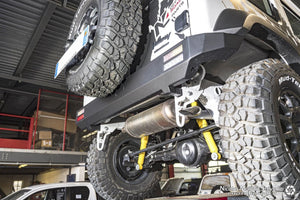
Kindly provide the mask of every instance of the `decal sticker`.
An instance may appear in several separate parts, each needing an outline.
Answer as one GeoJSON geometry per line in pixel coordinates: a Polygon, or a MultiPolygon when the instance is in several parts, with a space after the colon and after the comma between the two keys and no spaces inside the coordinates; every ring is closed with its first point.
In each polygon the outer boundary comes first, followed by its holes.
{"type": "Polygon", "coordinates": [[[179,46],[175,49],[173,50],[169,53],[164,56],[164,63],[168,61],[173,58],[179,54],[183,52],[183,46],[181,45],[179,46]]]}
{"type": "Polygon", "coordinates": [[[84,109],[80,109],[82,110],[78,111],[77,116],[79,116],[83,114],[84,114],[84,109]]]}
{"type": "Polygon", "coordinates": [[[164,71],[168,70],[169,69],[179,63],[184,60],[183,54],[180,54],[180,55],[174,58],[168,62],[164,65],[164,71]]]}
{"type": "Polygon", "coordinates": [[[149,26],[149,33],[153,34],[154,40],[153,49],[151,57],[151,61],[161,55],[168,50],[173,47],[185,38],[185,37],[190,35],[190,30],[189,28],[184,31],[180,32],[180,34],[175,31],[175,19],[183,12],[188,9],[187,0],[158,0],[158,12],[156,18],[155,24],[149,26]]]}

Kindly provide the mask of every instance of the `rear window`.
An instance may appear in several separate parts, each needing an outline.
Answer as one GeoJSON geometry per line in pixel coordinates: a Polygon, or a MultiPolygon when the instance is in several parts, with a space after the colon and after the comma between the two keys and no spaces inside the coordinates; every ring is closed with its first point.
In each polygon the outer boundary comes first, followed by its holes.
{"type": "Polygon", "coordinates": [[[268,14],[268,15],[273,17],[273,15],[271,7],[268,0],[249,0],[253,5],[254,3],[254,5],[265,13],[268,14]]]}
{"type": "Polygon", "coordinates": [[[89,194],[90,192],[88,187],[83,186],[81,187],[71,187],[70,190],[70,199],[73,200],[88,200],[89,196],[89,194]]]}
{"type": "Polygon", "coordinates": [[[300,1],[298,0],[291,0],[296,6],[300,8],[300,1]]]}
{"type": "MultiPolygon", "coordinates": [[[[45,192],[46,190],[46,198],[40,198],[43,200],[65,200],[66,196],[66,188],[52,188],[54,189],[44,190],[45,192]]],[[[28,198],[28,200],[32,200],[32,198],[28,198]]]]}
{"type": "Polygon", "coordinates": [[[14,200],[20,197],[31,190],[27,189],[22,189],[24,190],[20,190],[2,199],[3,200],[14,200]]]}
{"type": "Polygon", "coordinates": [[[284,4],[284,8],[289,21],[295,35],[299,38],[300,38],[300,20],[299,16],[298,16],[288,8],[284,4]]]}

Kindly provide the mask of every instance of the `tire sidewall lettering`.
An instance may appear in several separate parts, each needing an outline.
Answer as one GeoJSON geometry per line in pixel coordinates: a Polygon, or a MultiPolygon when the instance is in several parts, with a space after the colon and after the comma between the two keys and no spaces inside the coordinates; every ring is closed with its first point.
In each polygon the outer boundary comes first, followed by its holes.
{"type": "Polygon", "coordinates": [[[290,82],[297,86],[299,88],[300,88],[300,84],[299,81],[296,80],[296,78],[290,75],[284,75],[286,76],[281,76],[278,80],[279,85],[280,87],[283,83],[288,82],[290,82]]]}
{"type": "MultiPolygon", "coordinates": [[[[281,92],[287,89],[291,90],[300,96],[300,79],[296,77],[290,73],[285,72],[287,71],[282,71],[278,72],[279,76],[274,76],[274,83],[272,91],[274,105],[279,106],[276,102],[281,92]]],[[[287,155],[288,161],[290,165],[294,167],[295,171],[300,175],[300,169],[298,165],[295,162],[287,143],[283,139],[279,134],[278,137],[282,144],[282,147],[287,155]]],[[[275,122],[279,132],[280,126],[279,128],[280,123],[279,119],[275,117],[275,122]]],[[[274,114],[279,114],[275,106],[273,109],[274,114]]]]}

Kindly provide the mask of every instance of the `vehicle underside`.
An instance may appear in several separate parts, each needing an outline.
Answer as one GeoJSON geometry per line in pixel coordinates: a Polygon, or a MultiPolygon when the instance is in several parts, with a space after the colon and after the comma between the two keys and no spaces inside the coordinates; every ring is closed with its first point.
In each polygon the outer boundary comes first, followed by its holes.
{"type": "Polygon", "coordinates": [[[182,163],[187,166],[198,167],[212,160],[227,160],[241,190],[257,186],[257,193],[251,195],[251,199],[295,199],[299,197],[300,181],[300,108],[300,79],[299,74],[300,59],[299,38],[291,34],[284,24],[281,28],[273,25],[282,8],[280,1],[272,1],[267,10],[278,13],[273,18],[265,14],[248,1],[229,1],[167,0],[137,2],[133,0],[112,2],[103,0],[84,0],[75,16],[68,40],[66,53],[59,62],[56,76],[65,68],[70,91],[91,97],[85,97],[85,105],[77,114],[77,123],[80,128],[90,130],[98,130],[97,137],[90,148],[87,163],[89,177],[96,190],[105,199],[143,199],[150,196],[159,196],[158,184],[161,174],[162,164],[182,163]],[[293,195],[288,195],[283,191],[290,184],[297,190],[293,195]],[[268,187],[272,190],[267,196],[263,196],[263,187],[268,187]]]}

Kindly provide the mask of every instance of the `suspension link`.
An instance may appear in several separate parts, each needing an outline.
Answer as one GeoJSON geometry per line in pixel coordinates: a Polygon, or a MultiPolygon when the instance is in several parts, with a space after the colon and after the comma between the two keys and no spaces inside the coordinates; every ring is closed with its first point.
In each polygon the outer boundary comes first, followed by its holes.
{"type": "MultiPolygon", "coordinates": [[[[211,153],[211,156],[212,160],[217,160],[221,159],[221,154],[219,152],[218,148],[212,135],[210,131],[204,131],[203,134],[204,137],[209,149],[211,153]]],[[[204,119],[196,119],[196,121],[200,129],[207,127],[208,125],[207,121],[204,119]]],[[[198,106],[198,104],[197,102],[193,102],[191,105],[192,107],[194,106],[198,106]]]]}

